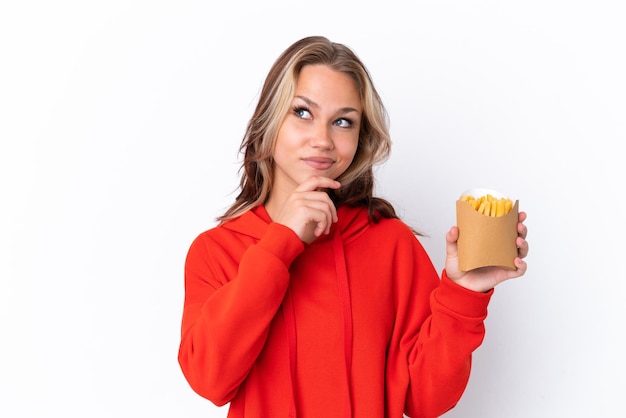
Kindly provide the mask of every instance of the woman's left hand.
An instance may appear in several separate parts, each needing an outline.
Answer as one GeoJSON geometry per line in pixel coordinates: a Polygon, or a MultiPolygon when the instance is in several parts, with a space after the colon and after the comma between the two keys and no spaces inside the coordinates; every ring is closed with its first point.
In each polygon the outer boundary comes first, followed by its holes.
{"type": "Polygon", "coordinates": [[[471,270],[466,272],[458,270],[458,247],[457,242],[459,235],[459,230],[457,226],[453,226],[446,235],[446,258],[445,267],[447,276],[456,283],[466,288],[479,292],[484,292],[488,291],[504,281],[524,275],[527,269],[527,264],[523,259],[527,256],[529,249],[526,239],[527,233],[527,227],[523,224],[527,217],[526,212],[519,212],[519,221],[517,226],[518,236],[516,239],[516,244],[518,248],[518,256],[513,260],[517,270],[512,270],[499,267],[483,267],[471,270]]]}

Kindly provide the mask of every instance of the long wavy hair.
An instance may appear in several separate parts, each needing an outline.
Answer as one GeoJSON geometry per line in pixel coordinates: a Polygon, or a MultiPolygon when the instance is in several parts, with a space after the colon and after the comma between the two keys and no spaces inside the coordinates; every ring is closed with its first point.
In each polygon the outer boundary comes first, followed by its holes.
{"type": "Polygon", "coordinates": [[[248,124],[239,150],[244,156],[241,168],[240,191],[234,203],[218,220],[222,222],[237,217],[248,210],[265,202],[271,193],[274,173],[273,153],[279,129],[290,108],[299,74],[302,68],[307,65],[321,64],[348,75],[355,82],[363,105],[363,113],[356,154],[350,166],[337,180],[341,182],[341,189],[328,191],[335,205],[366,206],[371,221],[377,222],[382,218],[397,218],[394,208],[387,200],[373,196],[374,186],[373,167],[388,158],[391,145],[388,114],[365,66],[353,51],[344,45],[333,42],[322,36],[310,36],[296,41],[281,54],[270,69],[262,88],[256,108],[248,124]]]}

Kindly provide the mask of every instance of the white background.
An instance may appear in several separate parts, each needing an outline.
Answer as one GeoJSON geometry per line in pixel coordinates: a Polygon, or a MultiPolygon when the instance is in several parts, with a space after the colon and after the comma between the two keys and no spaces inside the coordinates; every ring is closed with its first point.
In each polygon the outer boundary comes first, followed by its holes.
{"type": "Polygon", "coordinates": [[[219,409],[191,391],[181,373],[176,360],[183,293],[182,265],[189,245],[233,201],[238,179],[238,146],[268,67],[283,49],[304,35],[321,34],[352,47],[366,63],[391,115],[394,148],[390,160],[378,170],[377,192],[392,201],[406,221],[429,236],[421,239],[439,270],[443,267],[444,233],[455,222],[454,201],[468,187],[490,187],[520,200],[521,210],[527,211],[531,251],[527,276],[497,287],[490,306],[485,343],[475,353],[473,373],[462,401],[445,417],[563,417],[620,416],[625,389],[624,296],[624,151],[626,103],[624,7],[620,1],[312,1],[219,2],[199,1],[3,1],[0,12],[0,417],[226,417],[226,408],[219,409]]]}

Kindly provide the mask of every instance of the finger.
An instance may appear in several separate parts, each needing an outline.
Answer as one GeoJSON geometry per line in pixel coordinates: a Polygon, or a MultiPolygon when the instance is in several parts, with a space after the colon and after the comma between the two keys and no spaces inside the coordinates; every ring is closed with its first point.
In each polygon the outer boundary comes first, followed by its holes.
{"type": "Polygon", "coordinates": [[[529,249],[529,247],[528,242],[520,237],[519,236],[516,240],[516,244],[518,248],[518,254],[520,258],[524,258],[528,255],[529,249]]]}
{"type": "Polygon", "coordinates": [[[327,177],[319,176],[312,176],[299,185],[295,190],[296,192],[305,191],[315,191],[315,190],[328,188],[333,189],[337,189],[340,187],[340,183],[333,179],[327,177]]]}
{"type": "Polygon", "coordinates": [[[515,272],[516,273],[514,277],[518,277],[522,276],[526,273],[527,269],[527,263],[522,260],[522,259],[518,257],[518,258],[515,259],[514,263],[517,269],[515,272]]]}
{"type": "Polygon", "coordinates": [[[449,229],[446,235],[446,251],[445,268],[449,277],[453,280],[457,280],[460,278],[458,268],[458,246],[457,244],[459,233],[458,227],[454,226],[449,229]]]}
{"type": "Polygon", "coordinates": [[[457,226],[452,226],[446,235],[446,240],[449,241],[453,243],[457,241],[459,236],[459,230],[457,226]]]}
{"type": "Polygon", "coordinates": [[[458,249],[457,243],[459,235],[459,231],[458,227],[454,226],[450,228],[450,229],[446,235],[446,253],[448,257],[457,257],[458,249]]]}
{"type": "Polygon", "coordinates": [[[296,195],[300,200],[301,198],[303,204],[307,205],[310,204],[319,210],[327,210],[330,215],[332,222],[338,221],[337,210],[329,195],[325,192],[321,191],[308,191],[306,192],[301,192],[296,195]]]}
{"type": "Polygon", "coordinates": [[[303,202],[309,214],[307,223],[315,223],[316,227],[314,231],[315,235],[318,236],[322,233],[329,233],[332,225],[336,220],[337,217],[335,208],[332,202],[327,202],[316,200],[308,200],[303,202]]]}
{"type": "Polygon", "coordinates": [[[520,223],[517,226],[518,236],[524,239],[526,239],[527,233],[527,228],[524,224],[520,223]]]}
{"type": "Polygon", "coordinates": [[[517,227],[518,236],[524,238],[522,239],[526,239],[526,238],[528,231],[527,227],[523,223],[519,223],[518,222],[517,227]]]}

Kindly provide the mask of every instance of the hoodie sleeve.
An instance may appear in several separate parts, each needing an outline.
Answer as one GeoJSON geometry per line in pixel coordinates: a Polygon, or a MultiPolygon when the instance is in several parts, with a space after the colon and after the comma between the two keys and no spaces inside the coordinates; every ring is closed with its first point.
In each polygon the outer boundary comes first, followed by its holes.
{"type": "Polygon", "coordinates": [[[218,405],[224,405],[232,399],[263,348],[271,323],[281,304],[289,283],[289,265],[304,248],[302,241],[287,227],[272,222],[258,242],[246,246],[231,235],[203,234],[194,240],[189,250],[185,265],[185,298],[178,360],[185,377],[194,391],[218,405]]]}
{"type": "MultiPolygon", "coordinates": [[[[417,240],[413,238],[411,262],[397,260],[398,287],[397,292],[397,324],[392,337],[392,346],[397,350],[390,350],[390,374],[395,383],[406,389],[404,403],[400,398],[397,403],[405,405],[404,413],[411,418],[430,418],[437,417],[454,407],[463,394],[469,379],[472,353],[482,343],[485,334],[484,321],[487,315],[487,307],[493,291],[480,293],[463,288],[450,280],[444,270],[440,279],[424,249],[417,240]]],[[[396,394],[401,396],[401,391],[396,394]]]]}

